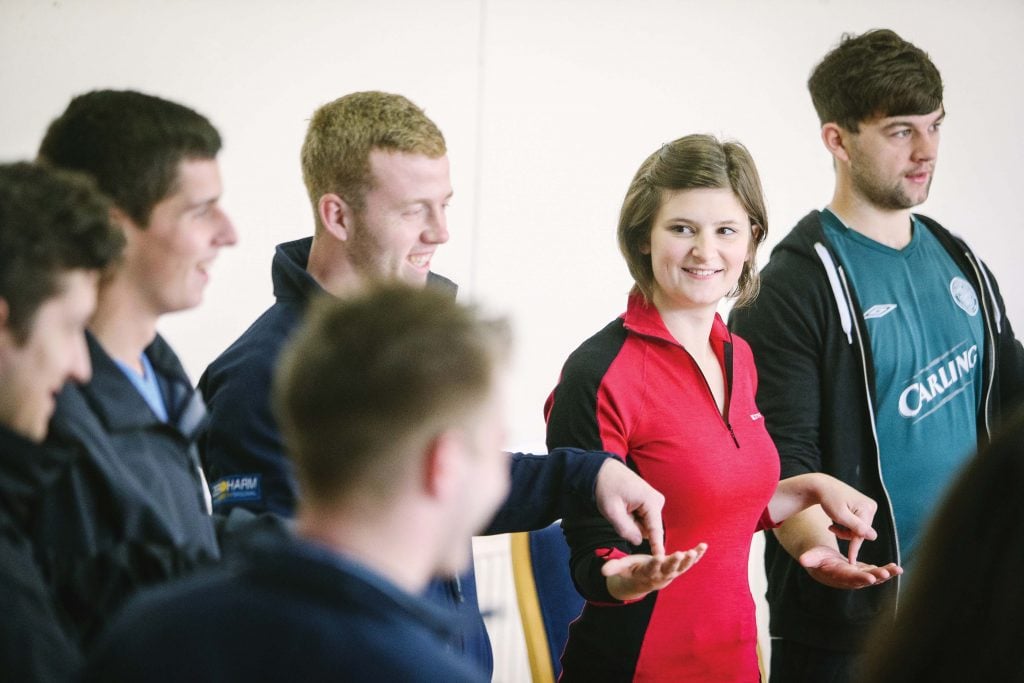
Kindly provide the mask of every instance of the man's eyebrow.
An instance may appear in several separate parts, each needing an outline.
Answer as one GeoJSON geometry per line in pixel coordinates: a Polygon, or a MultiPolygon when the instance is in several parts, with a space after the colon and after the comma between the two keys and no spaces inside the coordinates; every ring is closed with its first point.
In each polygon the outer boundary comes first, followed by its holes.
{"type": "Polygon", "coordinates": [[[196,200],[187,204],[187,209],[193,209],[200,208],[216,204],[220,199],[219,195],[209,198],[196,200]]]}
{"type": "MultiPolygon", "coordinates": [[[[913,127],[914,123],[908,120],[896,117],[893,121],[884,125],[882,130],[888,130],[895,127],[913,127]]],[[[946,115],[945,110],[927,125],[935,125],[936,123],[940,123],[945,119],[946,115]]]]}

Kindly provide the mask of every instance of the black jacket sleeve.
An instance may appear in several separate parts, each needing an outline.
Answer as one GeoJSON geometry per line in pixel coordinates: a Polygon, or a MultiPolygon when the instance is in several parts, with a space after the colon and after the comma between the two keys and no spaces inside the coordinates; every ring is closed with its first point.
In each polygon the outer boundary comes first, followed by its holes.
{"type": "MultiPolygon", "coordinates": [[[[597,386],[601,380],[591,376],[589,360],[575,356],[566,364],[560,383],[553,394],[547,410],[547,444],[549,448],[572,446],[597,451],[603,447],[599,420],[605,420],[607,430],[622,434],[621,444],[625,444],[625,434],[617,415],[609,414],[598,417],[597,402],[597,386]]],[[[599,515],[593,506],[574,504],[563,515],[562,528],[570,548],[570,571],[577,590],[588,601],[607,603],[620,603],[608,593],[606,578],[600,573],[606,555],[615,549],[627,554],[639,552],[619,536],[609,522],[599,515]]]]}
{"type": "MultiPolygon", "coordinates": [[[[732,310],[729,327],[748,343],[755,359],[758,376],[756,402],[780,455],[782,478],[823,470],[820,435],[823,401],[824,345],[823,332],[829,306],[835,306],[827,292],[808,277],[806,259],[790,255],[788,260],[804,263],[786,263],[785,256],[769,263],[762,277],[763,284],[757,299],[748,307],[732,310]]],[[[824,281],[823,275],[816,280],[824,281]]]]}
{"type": "Polygon", "coordinates": [[[996,373],[998,384],[997,388],[1001,414],[1008,415],[1024,400],[1024,348],[1016,337],[1009,319],[1006,315],[1005,305],[996,280],[986,265],[982,264],[992,286],[996,305],[999,310],[1001,325],[996,341],[998,362],[996,373]]]}
{"type": "Polygon", "coordinates": [[[4,680],[21,681],[73,681],[82,664],[79,648],[61,621],[53,598],[37,564],[33,560],[30,546],[23,539],[13,536],[11,529],[0,529],[0,615],[0,671],[4,680]]]}

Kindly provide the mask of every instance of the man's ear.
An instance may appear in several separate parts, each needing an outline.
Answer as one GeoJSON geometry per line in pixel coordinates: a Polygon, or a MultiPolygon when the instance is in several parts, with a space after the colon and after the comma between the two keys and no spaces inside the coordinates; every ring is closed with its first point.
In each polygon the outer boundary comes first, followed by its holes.
{"type": "Polygon", "coordinates": [[[454,430],[449,429],[441,432],[430,439],[424,449],[423,490],[429,496],[440,499],[448,498],[460,486],[464,485],[461,474],[462,466],[464,465],[461,440],[454,430]]]}
{"type": "Polygon", "coordinates": [[[130,216],[123,210],[116,206],[111,206],[109,210],[109,221],[115,226],[127,232],[127,229],[131,227],[136,229],[140,228],[130,216]]]}
{"type": "Polygon", "coordinates": [[[317,205],[318,218],[325,230],[341,241],[347,240],[355,218],[355,212],[350,204],[337,194],[328,193],[321,196],[317,205]]]}
{"type": "MultiPolygon", "coordinates": [[[[132,249],[137,237],[143,232],[145,226],[141,226],[134,221],[124,210],[116,206],[112,206],[109,210],[109,219],[112,225],[118,228],[122,233],[125,239],[125,250],[126,254],[132,249]]],[[[121,264],[128,259],[126,257],[122,257],[121,264]]],[[[114,271],[110,270],[107,275],[114,271]]]]}
{"type": "Polygon", "coordinates": [[[850,161],[847,146],[851,133],[834,122],[830,122],[823,125],[821,131],[821,136],[823,143],[836,160],[846,162],[850,161]]]}

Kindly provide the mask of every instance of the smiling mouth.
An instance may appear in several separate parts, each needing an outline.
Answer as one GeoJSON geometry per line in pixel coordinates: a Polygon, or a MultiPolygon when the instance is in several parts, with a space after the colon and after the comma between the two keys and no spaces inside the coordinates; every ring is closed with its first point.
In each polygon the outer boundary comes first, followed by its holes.
{"type": "Polygon", "coordinates": [[[709,277],[717,273],[721,272],[721,269],[695,268],[683,268],[684,271],[692,275],[699,277],[709,277]]]}
{"type": "Polygon", "coordinates": [[[421,269],[428,268],[432,254],[420,254],[418,255],[410,255],[408,259],[411,264],[415,267],[421,269]]]}

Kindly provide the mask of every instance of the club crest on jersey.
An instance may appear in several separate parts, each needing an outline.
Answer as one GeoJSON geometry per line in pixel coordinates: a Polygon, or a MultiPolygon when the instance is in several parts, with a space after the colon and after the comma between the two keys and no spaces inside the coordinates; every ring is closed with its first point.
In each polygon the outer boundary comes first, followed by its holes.
{"type": "Polygon", "coordinates": [[[956,276],[950,282],[950,292],[954,302],[969,315],[973,316],[977,315],[978,309],[978,299],[973,287],[962,277],[956,276]]]}

